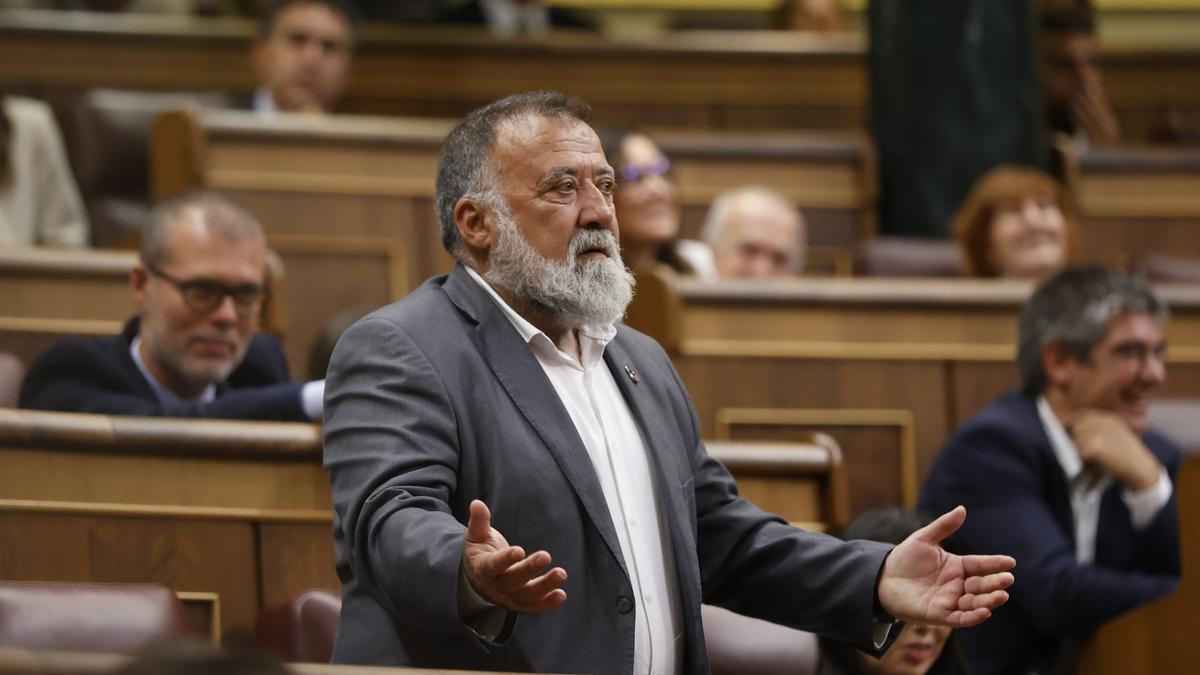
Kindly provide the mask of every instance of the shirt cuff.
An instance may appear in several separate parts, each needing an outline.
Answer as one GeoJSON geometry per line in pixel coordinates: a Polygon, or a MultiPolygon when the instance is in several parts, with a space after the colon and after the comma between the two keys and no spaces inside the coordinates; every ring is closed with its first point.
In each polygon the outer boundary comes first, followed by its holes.
{"type": "Polygon", "coordinates": [[[876,619],[872,631],[873,647],[878,650],[882,649],[887,642],[893,629],[897,624],[896,622],[884,622],[876,619]]]}
{"type": "Polygon", "coordinates": [[[507,618],[507,610],[486,600],[473,587],[467,577],[465,568],[460,567],[457,592],[457,600],[459,617],[479,637],[494,644],[503,632],[507,618]]]}
{"type": "Polygon", "coordinates": [[[301,388],[300,394],[302,411],[310,421],[320,423],[323,418],[323,403],[325,384],[325,380],[316,380],[305,383],[301,388]]]}
{"type": "Polygon", "coordinates": [[[1122,497],[1130,512],[1131,522],[1135,529],[1142,529],[1146,527],[1152,522],[1159,512],[1169,501],[1173,493],[1173,486],[1165,469],[1160,469],[1159,479],[1153,486],[1137,492],[1122,490],[1122,497]]]}

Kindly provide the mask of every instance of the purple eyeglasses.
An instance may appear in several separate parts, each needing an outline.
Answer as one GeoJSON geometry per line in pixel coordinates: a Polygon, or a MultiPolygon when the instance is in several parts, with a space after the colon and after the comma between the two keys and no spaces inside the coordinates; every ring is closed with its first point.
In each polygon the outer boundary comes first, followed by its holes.
{"type": "Polygon", "coordinates": [[[647,165],[642,165],[626,164],[621,166],[619,171],[621,180],[628,182],[633,183],[649,177],[660,177],[665,176],[670,172],[671,166],[671,162],[667,157],[662,157],[652,163],[647,165]]]}

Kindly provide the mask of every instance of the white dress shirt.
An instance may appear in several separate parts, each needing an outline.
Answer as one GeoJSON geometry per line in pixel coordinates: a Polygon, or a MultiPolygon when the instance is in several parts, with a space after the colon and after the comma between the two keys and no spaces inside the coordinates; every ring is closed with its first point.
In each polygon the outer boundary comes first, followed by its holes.
{"type": "Polygon", "coordinates": [[[472,278],[486,290],[531,349],[567,411],[589,455],[613,521],[634,596],[635,610],[634,672],[661,675],[679,672],[682,665],[682,617],[673,552],[666,531],[666,517],[658,502],[647,448],[626,402],[603,358],[604,347],[617,335],[615,325],[580,328],[577,333],[582,359],[559,350],[550,338],[513,310],[474,270],[467,269],[472,278]]]}
{"type": "MultiPolygon", "coordinates": [[[[1051,445],[1052,450],[1067,478],[1074,523],[1077,561],[1082,565],[1094,564],[1102,494],[1113,482],[1113,478],[1095,471],[1084,466],[1073,441],[1056,416],[1043,395],[1037,401],[1038,413],[1051,445]]],[[[1124,489],[1121,494],[1130,512],[1131,522],[1135,529],[1142,529],[1149,525],[1157,514],[1168,502],[1174,490],[1166,470],[1160,467],[1159,480],[1152,486],[1136,493],[1124,489]]]]}

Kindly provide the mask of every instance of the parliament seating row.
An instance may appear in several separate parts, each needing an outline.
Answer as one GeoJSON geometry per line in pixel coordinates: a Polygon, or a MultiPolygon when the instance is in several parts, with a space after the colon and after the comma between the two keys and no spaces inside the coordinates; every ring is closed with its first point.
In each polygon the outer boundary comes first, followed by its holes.
{"type": "MultiPolygon", "coordinates": [[[[292,117],[267,120],[246,112],[193,110],[165,113],[155,126],[152,153],[153,194],[159,199],[202,187],[219,190],[241,202],[259,217],[267,231],[269,245],[281,255],[289,273],[288,305],[295,308],[288,354],[293,363],[301,363],[325,321],[343,308],[355,306],[370,310],[403,296],[427,277],[447,271],[453,263],[442,247],[433,205],[436,164],[444,136],[454,124],[452,120],[365,118],[343,117],[331,119],[292,117]]],[[[812,246],[846,250],[874,233],[874,170],[870,143],[858,133],[703,134],[665,131],[657,135],[680,181],[687,230],[694,236],[713,197],[748,180],[776,187],[806,209],[812,246]]]]}
{"type": "MultiPolygon", "coordinates": [[[[219,622],[225,635],[244,635],[254,624],[258,609],[313,587],[334,588],[328,493],[319,461],[319,435],[312,425],[169,420],[0,410],[0,573],[4,578],[159,583],[177,590],[200,590],[219,599],[219,622]]],[[[1178,479],[1184,578],[1178,593],[1108,624],[1084,652],[1085,672],[1103,675],[1134,672],[1189,673],[1191,638],[1197,625],[1193,610],[1200,597],[1200,533],[1194,525],[1200,516],[1200,454],[1192,453],[1178,479]]],[[[730,466],[750,499],[762,502],[769,493],[743,481],[738,462],[765,475],[782,469],[777,488],[806,496],[791,519],[813,522],[829,517],[829,497],[813,498],[836,482],[838,455],[826,441],[809,447],[771,448],[770,455],[719,443],[711,444],[713,454],[730,466]],[[809,487],[783,487],[782,483],[806,483],[809,487]]],[[[0,649],[0,672],[15,672],[10,666],[64,664],[52,655],[15,654],[0,649]]],[[[300,672],[344,672],[313,666],[300,672]]]]}
{"type": "MultiPolygon", "coordinates": [[[[287,352],[293,363],[301,363],[325,321],[348,306],[369,310],[403,296],[427,277],[448,270],[452,262],[441,246],[433,206],[435,165],[442,140],[452,120],[364,118],[290,118],[265,121],[249,113],[193,110],[166,113],[156,123],[152,148],[154,194],[159,199],[191,189],[214,188],[236,197],[260,217],[267,229],[269,244],[281,254],[292,278],[286,303],[296,318],[287,352]]],[[[687,132],[663,130],[656,134],[666,153],[673,157],[682,193],[685,235],[695,236],[708,204],[719,192],[749,182],[771,185],[791,197],[807,213],[810,245],[844,259],[832,266],[849,270],[852,250],[863,247],[865,266],[895,272],[904,266],[878,261],[887,253],[893,260],[906,257],[893,241],[865,247],[875,236],[875,171],[871,144],[859,134],[780,132],[769,133],[687,132]]],[[[1079,198],[1084,230],[1082,259],[1123,267],[1153,250],[1200,257],[1200,205],[1191,186],[1200,174],[1200,156],[1193,150],[1094,149],[1076,157],[1065,147],[1070,185],[1079,198]]],[[[946,274],[957,259],[953,251],[938,249],[935,270],[946,274]]]]}
{"type": "MultiPolygon", "coordinates": [[[[1018,312],[1033,287],[1029,282],[985,280],[875,279],[804,279],[781,283],[754,281],[705,282],[663,274],[639,275],[637,292],[626,319],[629,324],[655,337],[668,350],[693,398],[706,438],[789,440],[819,429],[834,437],[845,453],[852,515],[872,506],[915,505],[917,490],[947,434],[996,397],[1019,384],[1014,362],[1018,312]]],[[[1173,310],[1165,332],[1171,348],[1164,397],[1200,397],[1200,287],[1163,284],[1157,288],[1173,310]]]]}
{"type": "MultiPolygon", "coordinates": [[[[0,409],[0,576],[12,580],[125,582],[161,583],[174,590],[216,594],[221,633],[244,635],[253,630],[260,609],[312,588],[335,588],[331,498],[322,464],[320,428],[308,424],[156,419],[0,409]]],[[[825,436],[811,442],[783,444],[712,443],[709,451],[730,468],[743,494],[790,520],[813,529],[838,530],[848,518],[844,470],[837,446],[825,436]]]]}
{"type": "MultiPolygon", "coordinates": [[[[597,35],[562,33],[542,39],[504,40],[479,31],[436,27],[367,27],[362,33],[344,111],[363,114],[457,117],[484,103],[518,91],[550,88],[581,95],[595,106],[598,119],[605,124],[721,129],[866,129],[868,85],[864,36],[747,32],[676,32],[652,41],[610,40],[597,35]],[[634,71],[638,77],[613,76],[634,71]]],[[[44,95],[55,90],[107,87],[153,90],[221,91],[249,97],[256,86],[246,56],[255,28],[249,20],[205,20],[196,18],[0,11],[0,81],[44,95]]],[[[1128,136],[1144,138],[1166,111],[1200,111],[1200,49],[1161,45],[1149,38],[1138,44],[1100,45],[1098,59],[1108,94],[1128,136]]]]}
{"type": "MultiPolygon", "coordinates": [[[[1013,363],[1017,313],[1031,288],[1028,283],[987,280],[800,279],[776,283],[736,281],[703,282],[652,275],[642,277],[627,322],[658,339],[671,353],[697,406],[703,431],[708,439],[797,441],[818,430],[833,435],[848,457],[850,515],[874,506],[914,504],[919,483],[946,434],[996,396],[1018,383],[1013,363]]],[[[0,251],[0,351],[12,352],[27,365],[48,340],[67,334],[112,335],[134,311],[127,280],[135,256],[129,252],[0,251]]],[[[1165,394],[1174,397],[1199,396],[1193,375],[1200,367],[1200,292],[1193,287],[1165,285],[1160,288],[1174,311],[1167,330],[1172,354],[1165,394]]],[[[272,302],[263,318],[264,328],[284,338],[291,354],[298,331],[280,308],[287,303],[272,302]]],[[[299,297],[291,314],[299,323],[313,311],[299,297]]],[[[296,277],[291,276],[283,292],[278,275],[272,283],[278,297],[288,298],[296,277]]],[[[293,355],[293,370],[306,361],[293,355]]]]}

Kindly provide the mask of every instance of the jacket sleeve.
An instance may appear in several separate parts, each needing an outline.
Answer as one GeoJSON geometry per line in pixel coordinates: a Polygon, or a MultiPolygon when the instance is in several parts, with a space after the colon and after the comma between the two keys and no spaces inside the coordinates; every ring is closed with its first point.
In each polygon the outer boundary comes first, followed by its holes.
{"type": "Polygon", "coordinates": [[[325,459],[344,553],[355,577],[382,607],[395,617],[426,630],[472,638],[471,632],[458,616],[456,597],[465,528],[453,515],[449,500],[456,487],[460,456],[457,421],[452,403],[432,363],[403,329],[386,319],[368,319],[353,326],[339,341],[333,355],[326,382],[325,419],[325,459]]]}
{"type": "Polygon", "coordinates": [[[920,507],[927,512],[940,512],[962,503],[970,516],[952,540],[962,553],[988,552],[1011,555],[1017,560],[1017,582],[1010,590],[1010,605],[1024,617],[1025,622],[1044,634],[1053,635],[1089,630],[1130,609],[1170,593],[1178,584],[1178,575],[1145,569],[1119,570],[1078,564],[1070,532],[1062,527],[1047,502],[1042,485],[1045,468],[1032,449],[1024,448],[1000,429],[981,427],[955,436],[943,451],[927,483],[920,507]]]}
{"type": "Polygon", "coordinates": [[[796,529],[777,515],[765,513],[738,494],[735,482],[726,469],[708,454],[699,436],[699,426],[690,397],[665,355],[661,356],[675,381],[682,434],[690,450],[693,480],[697,551],[704,601],[757,618],[829,636],[874,651],[876,582],[885,558],[893,546],[871,542],[845,542],[828,535],[796,529]]]}

